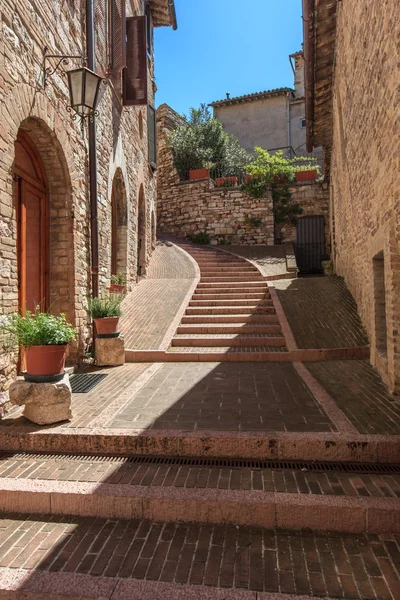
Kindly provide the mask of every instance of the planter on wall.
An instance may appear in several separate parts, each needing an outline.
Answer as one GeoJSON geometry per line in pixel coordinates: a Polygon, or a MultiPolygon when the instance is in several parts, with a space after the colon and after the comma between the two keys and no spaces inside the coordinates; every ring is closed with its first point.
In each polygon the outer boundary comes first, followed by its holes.
{"type": "Polygon", "coordinates": [[[317,172],[316,168],[311,170],[305,171],[297,171],[296,174],[296,182],[302,182],[315,181],[317,176],[317,172]]]}
{"type": "Polygon", "coordinates": [[[238,177],[234,176],[230,177],[220,177],[216,178],[216,187],[234,187],[238,185],[238,177]]]}
{"type": "Polygon", "coordinates": [[[191,181],[204,179],[208,179],[210,176],[210,170],[205,168],[201,168],[199,169],[195,169],[189,170],[189,180],[191,181]]]}
{"type": "Polygon", "coordinates": [[[126,290],[126,286],[125,285],[115,284],[110,284],[110,287],[107,289],[112,293],[114,293],[125,294],[126,290]]]}
{"type": "Polygon", "coordinates": [[[94,319],[96,327],[96,331],[98,335],[107,335],[114,334],[118,333],[118,329],[119,317],[103,317],[105,318],[94,319]]]}
{"type": "Polygon", "coordinates": [[[25,353],[26,376],[44,377],[58,375],[64,373],[65,365],[66,350],[67,346],[65,344],[61,345],[55,345],[33,346],[26,348],[25,353]]]}

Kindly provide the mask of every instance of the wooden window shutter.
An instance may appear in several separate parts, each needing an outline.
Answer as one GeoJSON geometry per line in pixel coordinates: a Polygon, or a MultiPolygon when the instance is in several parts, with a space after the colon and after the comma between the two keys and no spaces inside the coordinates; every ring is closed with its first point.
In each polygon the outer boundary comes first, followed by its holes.
{"type": "Polygon", "coordinates": [[[97,0],[94,10],[95,28],[95,38],[96,42],[95,46],[96,72],[104,77],[106,77],[109,64],[108,55],[108,6],[109,0],[97,0]]]}
{"type": "Polygon", "coordinates": [[[156,132],[156,113],[154,108],[148,105],[148,117],[147,121],[148,127],[148,161],[154,165],[158,164],[157,163],[157,155],[156,132]]]}
{"type": "Polygon", "coordinates": [[[146,16],[139,16],[137,17],[126,18],[127,51],[127,64],[123,74],[123,104],[128,106],[133,105],[147,105],[148,99],[147,53],[146,28],[146,16]]]}
{"type": "Polygon", "coordinates": [[[126,19],[125,0],[111,0],[111,36],[112,40],[111,57],[111,67],[114,74],[116,74],[122,70],[126,65],[126,19]]]}

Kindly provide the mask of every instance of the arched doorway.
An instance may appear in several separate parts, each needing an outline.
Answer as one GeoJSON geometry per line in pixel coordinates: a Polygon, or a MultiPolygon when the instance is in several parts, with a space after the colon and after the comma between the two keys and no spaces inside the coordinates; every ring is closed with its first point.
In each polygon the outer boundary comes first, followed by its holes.
{"type": "Polygon", "coordinates": [[[111,202],[111,275],[115,275],[120,274],[127,278],[127,199],[125,185],[121,169],[117,169],[113,180],[111,202]]]}
{"type": "Polygon", "coordinates": [[[137,248],[137,275],[141,276],[145,275],[146,271],[146,213],[145,198],[143,184],[141,184],[139,189],[138,208],[137,248]]]}
{"type": "Polygon", "coordinates": [[[45,170],[38,151],[29,136],[24,131],[20,129],[15,144],[15,155],[14,174],[17,220],[17,252],[19,299],[19,307],[23,314],[27,310],[33,311],[38,304],[43,311],[49,307],[49,278],[48,247],[49,233],[48,206],[49,202],[48,185],[45,170]]]}

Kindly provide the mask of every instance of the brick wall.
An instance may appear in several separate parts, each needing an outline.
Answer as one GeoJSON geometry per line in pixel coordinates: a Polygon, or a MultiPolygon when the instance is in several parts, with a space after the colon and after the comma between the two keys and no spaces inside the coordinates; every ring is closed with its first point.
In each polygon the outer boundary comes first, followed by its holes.
{"type": "Polygon", "coordinates": [[[336,272],[343,276],[357,302],[361,318],[371,340],[371,359],[391,389],[400,392],[400,183],[399,157],[400,139],[398,93],[399,74],[398,25],[400,18],[400,6],[397,0],[383,0],[379,2],[341,2],[338,6],[337,41],[333,105],[334,126],[331,174],[331,201],[334,232],[333,256],[336,272]],[[384,294],[382,299],[381,277],[374,276],[374,263],[383,267],[384,294]],[[385,305],[386,319],[382,319],[382,301],[385,305]],[[381,335],[386,336],[386,351],[381,335]]]}
{"type": "MultiPolygon", "coordinates": [[[[66,110],[68,95],[66,81],[59,70],[49,78],[44,89],[42,77],[44,47],[54,54],[86,54],[84,35],[85,27],[84,19],[86,2],[79,0],[72,2],[45,0],[39,3],[33,0],[17,3],[12,0],[4,0],[1,5],[0,20],[0,295],[0,314],[18,309],[17,239],[16,206],[13,179],[14,145],[19,130],[25,131],[38,151],[47,177],[49,194],[50,301],[53,312],[65,311],[68,317],[79,329],[79,340],[74,355],[81,355],[91,336],[86,307],[91,287],[90,247],[90,209],[88,183],[88,150],[87,127],[81,127],[66,110]]],[[[138,198],[140,186],[145,190],[145,261],[147,265],[152,246],[151,223],[156,203],[156,179],[148,165],[147,107],[123,108],[117,86],[113,81],[103,87],[97,122],[99,273],[100,291],[109,284],[111,271],[111,200],[114,177],[122,178],[124,194],[122,201],[125,210],[123,230],[126,271],[130,288],[135,284],[137,275],[138,219],[138,198]],[[142,136],[139,131],[139,114],[142,120],[142,136]]],[[[15,373],[15,355],[8,354],[7,364],[0,363],[0,393],[7,389],[15,373]]],[[[149,101],[154,103],[153,59],[149,63],[149,101]]],[[[127,1],[127,15],[133,15],[136,5],[143,12],[143,2],[127,1]]],[[[98,64],[99,73],[104,71],[104,64],[98,64]]],[[[74,68],[76,63],[72,63],[61,69],[74,68]]],[[[102,49],[97,47],[97,59],[102,49]]],[[[96,18],[101,18],[96,7],[96,18]]]]}

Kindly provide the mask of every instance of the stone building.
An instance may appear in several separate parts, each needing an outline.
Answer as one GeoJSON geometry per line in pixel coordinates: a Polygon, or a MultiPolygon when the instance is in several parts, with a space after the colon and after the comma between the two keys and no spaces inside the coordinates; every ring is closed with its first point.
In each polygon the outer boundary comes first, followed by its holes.
{"type": "MultiPolygon", "coordinates": [[[[214,116],[220,119],[226,131],[237,138],[242,146],[249,152],[253,152],[255,146],[259,146],[270,151],[282,150],[285,156],[300,156],[307,155],[306,148],[306,132],[304,86],[304,62],[303,51],[295,53],[289,57],[294,74],[294,89],[285,87],[216,101],[210,104],[213,108],[214,116]]],[[[321,158],[321,149],[313,149],[310,155],[321,158]]]]}
{"type": "Polygon", "coordinates": [[[400,155],[399,62],[398,25],[400,21],[400,5],[397,0],[383,0],[379,2],[341,2],[337,0],[303,0],[305,31],[304,47],[306,64],[306,93],[307,143],[309,152],[315,146],[323,146],[326,173],[330,178],[330,206],[332,258],[336,273],[343,276],[357,303],[361,318],[371,340],[371,359],[392,391],[400,392],[400,178],[399,159],[400,155]]]}
{"type": "MultiPolygon", "coordinates": [[[[153,27],[177,25],[174,4],[168,0],[71,0],[67,2],[52,0],[17,2],[2,0],[0,12],[0,181],[0,308],[5,313],[18,309],[32,309],[37,302],[57,313],[61,311],[79,328],[79,340],[74,352],[81,353],[91,337],[87,309],[89,296],[103,291],[109,285],[111,274],[122,273],[126,277],[129,289],[145,272],[156,234],[156,190],[153,27]],[[104,79],[94,125],[73,120],[67,108],[70,103],[65,71],[81,67],[81,57],[87,57],[89,67],[104,79]],[[71,56],[67,65],[60,59],[71,56]]],[[[0,367],[0,386],[6,387],[15,369],[15,360],[7,360],[3,349],[0,367]]]]}

